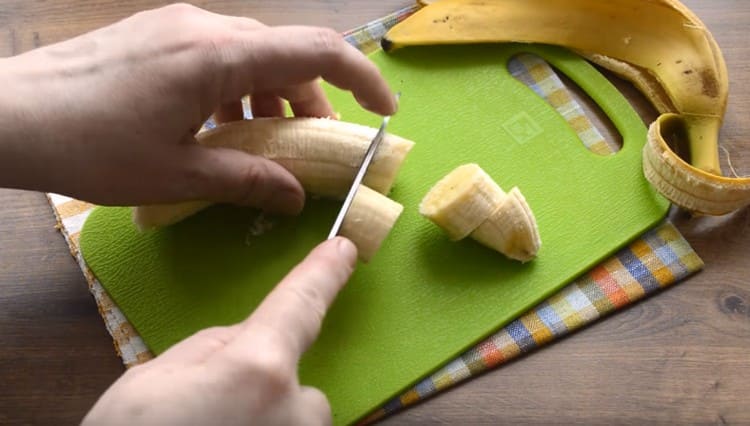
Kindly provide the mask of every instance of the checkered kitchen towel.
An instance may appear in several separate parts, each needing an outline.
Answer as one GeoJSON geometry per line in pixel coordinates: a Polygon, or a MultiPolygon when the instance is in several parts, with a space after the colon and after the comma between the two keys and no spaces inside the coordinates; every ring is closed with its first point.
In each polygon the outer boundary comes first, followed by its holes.
{"type": "MultiPolygon", "coordinates": [[[[368,416],[365,422],[374,421],[424,399],[473,376],[504,363],[565,335],[684,278],[702,268],[703,264],[701,260],[672,224],[665,222],[649,232],[566,287],[419,383],[368,416]]],[[[93,275],[80,254],[78,240],[83,223],[94,206],[84,202],[55,194],[47,194],[58,221],[58,225],[85,276],[118,353],[128,367],[147,361],[153,357],[141,338],[93,275]]],[[[543,60],[531,55],[521,55],[509,63],[511,74],[525,83],[551,104],[574,128],[585,145],[594,152],[605,155],[616,151],[616,146],[608,143],[586,117],[581,107],[570,95],[552,69],[543,60]]],[[[367,25],[345,33],[345,39],[368,54],[380,47],[378,42],[388,29],[414,11],[415,7],[408,7],[367,25]]]]}

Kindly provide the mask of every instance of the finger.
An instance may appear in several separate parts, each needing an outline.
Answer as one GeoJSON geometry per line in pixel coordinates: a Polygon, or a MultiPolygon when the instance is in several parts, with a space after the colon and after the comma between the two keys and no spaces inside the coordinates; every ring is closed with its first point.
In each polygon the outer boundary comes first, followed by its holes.
{"type": "Polygon", "coordinates": [[[311,81],[298,85],[289,87],[281,90],[279,94],[288,101],[295,116],[304,117],[332,117],[335,113],[323,90],[318,81],[311,81]]]}
{"type": "Polygon", "coordinates": [[[303,208],[305,196],[302,186],[290,172],[277,163],[264,158],[247,154],[237,150],[225,148],[210,148],[197,145],[181,146],[180,159],[174,163],[179,167],[179,190],[184,199],[202,199],[219,202],[226,202],[256,207],[272,213],[291,214],[298,214],[303,208]]]}
{"type": "Polygon", "coordinates": [[[296,368],[297,361],[317,337],[325,314],[338,293],[345,284],[353,271],[357,254],[355,246],[346,238],[338,237],[319,245],[278,284],[249,318],[244,322],[242,330],[236,339],[227,346],[227,350],[245,354],[262,347],[265,352],[284,354],[289,364],[296,368]]]}
{"type": "Polygon", "coordinates": [[[235,121],[242,120],[244,117],[242,102],[240,100],[227,102],[219,106],[219,107],[214,114],[214,118],[217,124],[230,122],[235,121]]]}
{"type": "Polygon", "coordinates": [[[257,94],[251,95],[251,109],[254,118],[269,117],[284,117],[285,115],[284,105],[282,100],[278,95],[267,93],[259,93],[257,94]]]}
{"type": "Polygon", "coordinates": [[[395,99],[386,82],[373,62],[343,39],[341,35],[330,29],[311,27],[270,27],[240,34],[212,58],[218,61],[217,67],[226,71],[226,76],[223,98],[233,99],[247,93],[275,91],[293,85],[301,84],[321,77],[337,87],[351,91],[357,100],[364,108],[380,114],[393,114],[396,109],[395,99]]]}
{"type": "Polygon", "coordinates": [[[176,364],[174,363],[187,364],[200,363],[207,359],[213,354],[222,349],[231,341],[236,337],[240,329],[239,324],[226,327],[213,327],[201,330],[171,347],[166,351],[157,357],[153,362],[176,364]]]}

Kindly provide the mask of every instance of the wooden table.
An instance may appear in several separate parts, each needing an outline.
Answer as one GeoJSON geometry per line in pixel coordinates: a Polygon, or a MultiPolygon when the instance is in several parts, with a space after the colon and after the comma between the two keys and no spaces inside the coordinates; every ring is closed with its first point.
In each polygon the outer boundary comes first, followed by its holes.
{"type": "MultiPolygon", "coordinates": [[[[725,217],[694,219],[673,213],[673,220],[707,264],[704,271],[682,283],[548,347],[465,384],[388,420],[388,424],[417,423],[478,424],[503,422],[529,424],[572,423],[683,423],[750,424],[750,263],[744,258],[750,250],[750,210],[746,209],[725,217]]],[[[0,424],[66,424],[78,422],[100,393],[124,371],[81,274],[54,225],[54,218],[42,194],[0,189],[0,424]]],[[[156,0],[37,0],[0,0],[0,55],[8,56],[61,40],[107,24],[140,10],[164,3],[156,0]]],[[[739,174],[750,172],[750,122],[750,3],[746,0],[688,0],[684,1],[707,23],[724,51],[732,84],[729,107],[721,138],[739,174]]],[[[411,3],[407,0],[361,1],[334,0],[265,2],[258,0],[195,1],[197,5],[222,13],[251,16],[270,24],[323,24],[343,31],[411,3]]]]}

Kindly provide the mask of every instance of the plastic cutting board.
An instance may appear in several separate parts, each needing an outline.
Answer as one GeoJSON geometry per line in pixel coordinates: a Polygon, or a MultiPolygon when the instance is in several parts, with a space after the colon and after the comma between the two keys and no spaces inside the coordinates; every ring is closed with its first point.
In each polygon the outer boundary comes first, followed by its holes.
{"type": "MultiPolygon", "coordinates": [[[[402,92],[399,112],[392,118],[388,130],[417,142],[403,167],[391,196],[406,207],[388,240],[370,264],[360,266],[326,318],[320,339],[300,362],[301,383],[321,388],[329,397],[337,425],[353,422],[499,327],[513,319],[658,222],[665,214],[669,204],[654,192],[641,175],[641,152],[647,129],[623,97],[592,66],[566,51],[544,46],[512,45],[409,47],[388,55],[380,51],[371,55],[395,90],[402,92]],[[431,185],[455,167],[468,161],[480,164],[506,190],[518,185],[535,213],[543,243],[537,259],[524,265],[510,260],[472,241],[449,242],[442,232],[418,214],[418,204],[431,185]],[[599,156],[588,151],[562,117],[540,97],[510,75],[505,64],[516,52],[538,53],[579,84],[610,117],[624,138],[624,146],[617,155],[599,156]]],[[[300,218],[280,220],[270,232],[256,238],[248,233],[258,212],[243,208],[218,205],[170,228],[140,235],[132,225],[128,208],[97,208],[86,222],[80,242],[86,262],[150,348],[158,354],[181,339],[204,327],[237,322],[246,317],[278,280],[314,246],[326,236],[340,203],[310,199],[300,218]]],[[[360,110],[348,93],[326,87],[341,119],[377,126],[381,118],[360,110]]]]}

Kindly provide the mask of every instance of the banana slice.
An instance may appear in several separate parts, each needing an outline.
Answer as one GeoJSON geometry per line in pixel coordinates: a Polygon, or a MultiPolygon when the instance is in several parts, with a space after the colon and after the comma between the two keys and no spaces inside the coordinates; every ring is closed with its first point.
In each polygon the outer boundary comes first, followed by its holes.
{"type": "Polygon", "coordinates": [[[456,241],[466,237],[488,218],[498,207],[506,195],[487,173],[474,163],[470,163],[457,167],[434,185],[423,199],[419,207],[419,212],[442,228],[451,240],[456,241]]]}
{"type": "Polygon", "coordinates": [[[513,187],[497,210],[475,230],[470,234],[473,239],[504,254],[510,258],[524,262],[532,260],[536,255],[541,246],[541,241],[535,218],[523,195],[517,187],[513,187]]]}
{"type": "Polygon", "coordinates": [[[535,218],[525,199],[518,188],[514,186],[507,195],[478,164],[471,163],[457,167],[434,185],[422,200],[419,212],[442,229],[452,241],[456,241],[468,236],[510,258],[524,262],[534,259],[541,245],[541,241],[535,218]]]}
{"type": "MultiPolygon", "coordinates": [[[[370,142],[377,130],[366,126],[334,120],[317,118],[259,118],[228,123],[197,135],[198,142],[205,146],[230,148],[265,157],[280,164],[292,173],[309,193],[324,197],[339,199],[345,196],[370,142]]],[[[390,191],[403,161],[413,146],[413,142],[392,134],[386,134],[373,159],[363,183],[378,192],[386,194],[390,191]]],[[[177,204],[138,206],[133,209],[133,220],[140,231],[169,225],[180,221],[212,204],[206,201],[191,201],[177,204]]]]}
{"type": "Polygon", "coordinates": [[[181,221],[213,204],[212,202],[198,200],[172,204],[163,204],[139,206],[132,209],[132,218],[134,223],[139,230],[143,231],[173,224],[181,221]]]}
{"type": "Polygon", "coordinates": [[[382,44],[386,50],[412,45],[505,42],[528,42],[560,45],[579,51],[583,56],[633,82],[654,105],[661,114],[651,126],[648,143],[644,148],[644,173],[656,189],[678,206],[697,213],[715,215],[727,213],[750,204],[750,179],[723,177],[719,163],[718,138],[726,108],[728,92],[728,75],[721,50],[708,29],[696,15],[678,0],[523,0],[489,0],[480,2],[471,0],[417,0],[423,7],[387,32],[382,44]],[[668,142],[689,147],[689,158],[681,159],[668,142]],[[679,126],[676,141],[670,132],[679,126]]]}
{"type": "Polygon", "coordinates": [[[403,210],[403,205],[361,184],[353,199],[349,210],[343,220],[339,234],[349,239],[357,246],[359,259],[366,263],[375,255],[390,232],[403,210]]]}

